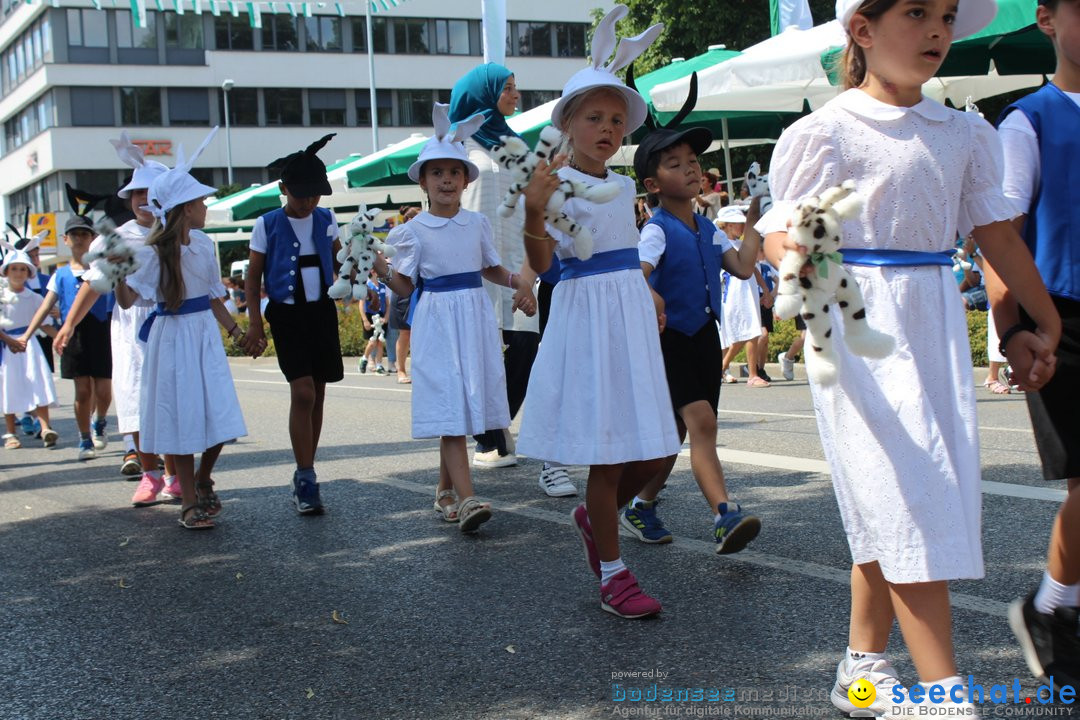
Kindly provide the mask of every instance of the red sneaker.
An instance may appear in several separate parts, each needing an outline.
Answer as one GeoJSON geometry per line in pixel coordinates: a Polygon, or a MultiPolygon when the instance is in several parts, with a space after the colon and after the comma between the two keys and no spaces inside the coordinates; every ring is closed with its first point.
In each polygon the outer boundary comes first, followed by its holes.
{"type": "Polygon", "coordinates": [[[158,495],[164,487],[164,482],[162,478],[150,472],[143,473],[132,499],[132,505],[136,507],[141,507],[156,504],[158,495]]]}
{"type": "Polygon", "coordinates": [[[662,608],[661,604],[653,598],[645,594],[640,588],[636,579],[629,570],[624,569],[605,584],[601,585],[601,605],[602,609],[620,617],[630,619],[643,618],[658,614],[662,608]]]}

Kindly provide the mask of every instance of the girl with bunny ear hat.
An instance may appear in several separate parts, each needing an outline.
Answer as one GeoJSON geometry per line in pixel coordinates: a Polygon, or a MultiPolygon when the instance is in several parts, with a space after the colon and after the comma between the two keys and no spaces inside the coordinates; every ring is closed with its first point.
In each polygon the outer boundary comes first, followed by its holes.
{"type": "Polygon", "coordinates": [[[636,186],[630,178],[609,172],[605,165],[628,134],[645,122],[645,101],[613,73],[631,63],[657,36],[663,27],[658,25],[616,47],[614,25],[628,10],[618,5],[597,27],[593,43],[593,64],[571,77],[553,114],[553,123],[569,136],[571,163],[552,176],[549,164],[541,160],[525,192],[525,246],[530,264],[538,273],[548,270],[555,252],[562,263],[561,278],[553,293],[549,322],[531,374],[518,446],[523,455],[590,467],[586,503],[573,511],[573,522],[583,541],[589,566],[600,582],[601,608],[626,619],[657,615],[661,603],[644,593],[619,556],[618,512],[663,466],[663,460],[680,449],[657,331],[657,313],[640,265],[634,209],[636,186]],[[567,201],[564,212],[592,230],[595,254],[583,262],[574,255],[572,238],[544,222],[544,209],[563,178],[593,186],[610,180],[623,186],[614,200],[600,205],[575,196],[567,201]]]}

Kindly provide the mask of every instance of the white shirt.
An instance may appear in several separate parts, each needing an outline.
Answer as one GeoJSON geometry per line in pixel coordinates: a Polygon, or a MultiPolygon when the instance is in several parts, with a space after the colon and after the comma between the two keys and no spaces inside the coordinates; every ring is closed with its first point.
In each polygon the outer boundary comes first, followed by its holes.
{"type": "MultiPolygon", "coordinates": [[[[1004,194],[1011,202],[1015,216],[1027,214],[1031,208],[1032,202],[1039,189],[1041,174],[1041,164],[1037,134],[1023,111],[1014,110],[1001,123],[998,130],[1004,153],[1004,194]]],[[[1080,93],[1065,93],[1070,99],[1080,107],[1080,93]]]]}
{"type": "Polygon", "coordinates": [[[12,335],[11,330],[29,326],[35,314],[43,302],[43,298],[39,294],[32,290],[28,286],[24,286],[23,290],[16,294],[18,301],[12,304],[0,306],[0,315],[10,319],[13,323],[10,328],[0,328],[5,333],[12,335]]]}
{"type": "Polygon", "coordinates": [[[386,241],[397,249],[393,262],[396,272],[411,278],[415,285],[419,277],[432,278],[480,270],[501,264],[495,248],[491,227],[486,217],[478,213],[462,209],[452,218],[443,218],[424,211],[408,222],[393,229],[386,241]]]}
{"type": "MultiPolygon", "coordinates": [[[[286,216],[300,244],[300,255],[314,255],[318,252],[312,237],[314,212],[305,218],[298,219],[286,216]]],[[[320,299],[322,282],[320,267],[302,267],[301,272],[303,279],[306,301],[313,302],[320,299]]],[[[267,234],[263,217],[258,217],[253,228],[249,246],[251,250],[265,255],[267,251],[267,234]]],[[[327,236],[333,241],[339,237],[340,233],[336,217],[331,210],[331,222],[327,229],[327,236]]],[[[295,304],[294,298],[290,295],[284,302],[288,304],[295,304]]]]}
{"type": "MultiPolygon", "coordinates": [[[[606,182],[617,182],[622,184],[622,190],[619,195],[608,203],[593,203],[580,198],[571,198],[564,204],[563,212],[573,220],[590,230],[594,245],[594,254],[613,250],[637,247],[640,237],[635,221],[634,205],[636,200],[636,185],[629,177],[610,171],[603,180],[575,170],[569,167],[563,167],[558,172],[559,177],[575,180],[593,186],[606,182]]],[[[561,259],[575,257],[573,238],[548,225],[548,232],[557,241],[556,252],[561,259]]]]}
{"type": "MultiPolygon", "coordinates": [[[[219,298],[225,295],[225,288],[221,281],[220,271],[213,242],[206,234],[199,230],[191,230],[189,234],[189,244],[181,246],[181,271],[184,281],[185,299],[202,297],[219,298]]],[[[143,298],[157,302],[163,302],[165,298],[160,289],[160,266],[156,247],[144,246],[137,250],[137,257],[140,263],[140,268],[126,279],[126,284],[143,298]]]]}
{"type": "MultiPolygon", "coordinates": [[[[658,224],[648,223],[640,231],[640,241],[638,247],[640,261],[652,265],[655,269],[666,250],[666,235],[658,224]]],[[[713,247],[719,246],[718,256],[734,247],[721,230],[717,229],[713,236],[713,247]]]]}
{"type": "Polygon", "coordinates": [[[1010,206],[1002,192],[1002,149],[995,130],[976,114],[952,110],[926,97],[914,107],[897,107],[878,101],[859,89],[847,90],[814,113],[797,121],[783,133],[774,150],[769,176],[775,206],[755,225],[759,233],[783,232],[797,202],[850,179],[865,202],[857,217],[846,222],[844,246],[940,252],[953,249],[958,232],[965,236],[973,227],[1010,219],[1010,206]]]}

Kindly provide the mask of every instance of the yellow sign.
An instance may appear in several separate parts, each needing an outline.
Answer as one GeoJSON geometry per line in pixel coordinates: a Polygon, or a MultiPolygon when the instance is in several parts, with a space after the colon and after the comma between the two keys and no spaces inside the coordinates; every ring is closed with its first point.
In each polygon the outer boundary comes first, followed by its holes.
{"type": "Polygon", "coordinates": [[[43,230],[48,230],[48,234],[43,239],[40,246],[43,249],[49,249],[56,250],[57,246],[56,213],[41,213],[39,214],[31,214],[29,217],[30,226],[29,231],[29,236],[34,237],[43,230]]]}

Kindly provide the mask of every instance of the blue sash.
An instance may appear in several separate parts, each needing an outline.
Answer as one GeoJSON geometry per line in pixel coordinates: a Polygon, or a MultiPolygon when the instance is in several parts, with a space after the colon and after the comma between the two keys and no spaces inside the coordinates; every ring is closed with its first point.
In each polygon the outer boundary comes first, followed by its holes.
{"type": "Polygon", "coordinates": [[[940,252],[911,251],[903,250],[840,248],[844,264],[867,266],[929,266],[933,265],[952,266],[952,257],[957,250],[951,250],[940,252]]]}
{"type": "MultiPolygon", "coordinates": [[[[28,326],[17,328],[13,328],[3,331],[8,335],[16,338],[24,333],[28,328],[28,326]]],[[[0,342],[0,363],[2,365],[4,349],[6,348],[6,344],[0,342]]]]}
{"type": "Polygon", "coordinates": [[[429,278],[421,277],[410,298],[410,306],[406,322],[411,325],[419,299],[424,292],[447,292],[482,287],[482,277],[480,271],[474,271],[429,278]]]}
{"type": "Polygon", "coordinates": [[[583,261],[575,257],[562,259],[561,281],[629,269],[641,269],[640,261],[637,247],[633,247],[597,253],[588,260],[583,261]]]}
{"type": "Polygon", "coordinates": [[[209,295],[184,300],[176,310],[168,310],[164,303],[158,303],[156,309],[150,313],[140,328],[137,338],[144,343],[148,341],[151,328],[157,316],[169,316],[190,314],[210,310],[211,304],[209,295]]]}

